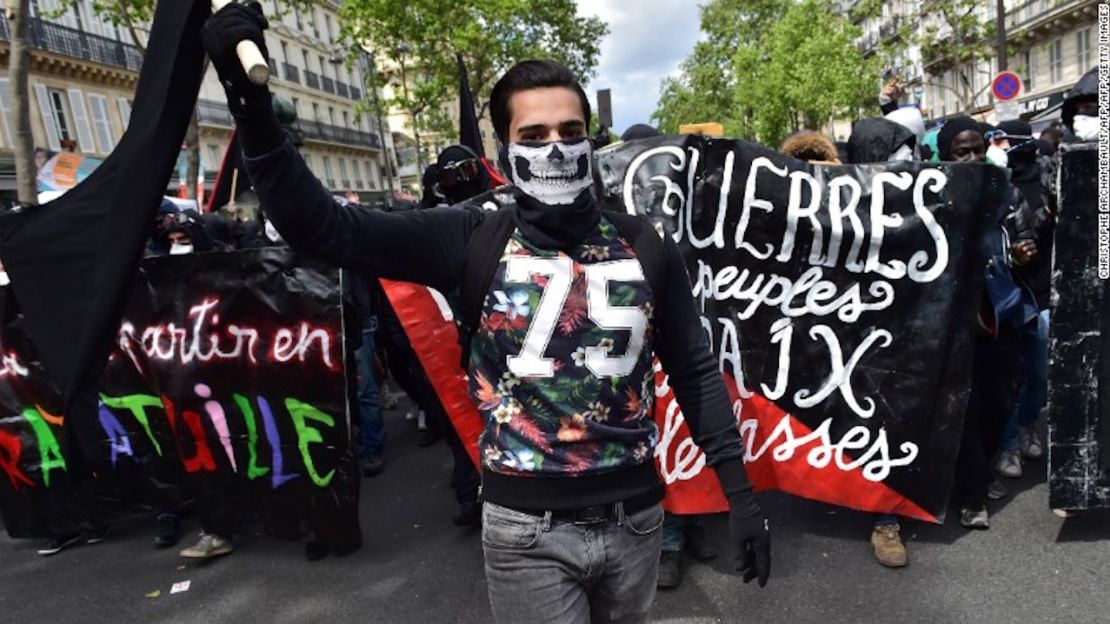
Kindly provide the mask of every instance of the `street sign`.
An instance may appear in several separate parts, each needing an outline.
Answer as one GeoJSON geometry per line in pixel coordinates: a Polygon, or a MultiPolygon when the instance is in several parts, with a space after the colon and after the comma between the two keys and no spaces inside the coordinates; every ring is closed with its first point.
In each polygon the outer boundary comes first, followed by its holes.
{"type": "Polygon", "coordinates": [[[1000,102],[1010,101],[1016,98],[1021,94],[1023,85],[1021,79],[1015,72],[1009,71],[1003,71],[996,75],[992,83],[992,92],[996,100],[1000,102]]]}
{"type": "Polygon", "coordinates": [[[1020,119],[1023,108],[1022,104],[1015,101],[1000,101],[995,104],[995,114],[997,122],[1001,122],[1020,119]]]}
{"type": "Polygon", "coordinates": [[[611,100],[611,90],[607,89],[597,91],[598,113],[598,121],[599,125],[608,128],[612,128],[613,124],[611,100]]]}

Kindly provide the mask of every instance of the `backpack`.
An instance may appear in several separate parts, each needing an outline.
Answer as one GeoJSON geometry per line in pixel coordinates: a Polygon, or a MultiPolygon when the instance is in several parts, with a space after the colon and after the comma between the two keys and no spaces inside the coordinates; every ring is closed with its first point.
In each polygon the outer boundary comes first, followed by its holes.
{"type": "MultiPolygon", "coordinates": [[[[482,220],[475,228],[468,241],[462,282],[457,295],[457,310],[456,319],[460,344],[462,348],[461,363],[463,370],[468,370],[471,340],[479,325],[484,303],[490,286],[509,240],[515,228],[516,204],[510,204],[498,210],[485,212],[482,220]]],[[[621,237],[629,243],[641,264],[645,278],[656,302],[653,329],[658,340],[662,318],[663,302],[667,297],[667,247],[653,225],[645,219],[622,212],[604,211],[604,215],[613,223],[621,237]]]]}

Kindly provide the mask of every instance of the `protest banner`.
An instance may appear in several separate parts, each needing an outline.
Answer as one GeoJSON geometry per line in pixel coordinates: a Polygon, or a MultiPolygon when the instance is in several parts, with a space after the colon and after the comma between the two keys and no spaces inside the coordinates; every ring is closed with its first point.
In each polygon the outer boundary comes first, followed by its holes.
{"type": "Polygon", "coordinates": [[[1110,359],[1110,340],[1105,332],[1110,326],[1110,297],[1107,290],[1110,283],[1105,277],[1110,268],[1110,214],[1105,198],[1098,202],[1098,150],[1096,144],[1063,146],[1060,164],[1058,217],[1054,260],[1050,344],[1048,422],[1050,507],[1071,510],[1110,507],[1110,399],[1105,393],[1107,373],[1106,364],[1110,359]]]}
{"type": "MultiPolygon", "coordinates": [[[[149,477],[209,497],[205,504],[225,505],[258,517],[266,534],[297,539],[310,534],[323,543],[344,543],[357,538],[357,467],[350,450],[339,270],[300,259],[289,249],[269,249],[153,258],[144,261],[107,367],[99,385],[98,422],[68,421],[60,411],[60,393],[47,382],[9,292],[3,292],[5,316],[0,335],[3,364],[0,377],[0,506],[8,533],[17,538],[56,534],[72,524],[72,511],[82,497],[125,481],[124,490],[141,499],[148,493],[141,483],[149,477]]],[[[137,500],[158,507],[160,500],[137,500]]]]}
{"type": "MultiPolygon", "coordinates": [[[[738,423],[744,436],[749,474],[758,489],[773,489],[862,510],[891,513],[941,523],[954,470],[969,389],[975,318],[982,290],[985,256],[981,243],[988,227],[996,227],[1006,193],[1005,173],[991,166],[898,164],[844,167],[811,166],[748,142],[697,137],[664,137],[617,145],[597,153],[598,195],[606,209],[643,215],[676,240],[685,255],[694,294],[702,306],[702,320],[734,400],[738,423]]],[[[656,419],[660,432],[656,453],[657,467],[667,486],[666,508],[678,513],[704,513],[728,509],[720,487],[688,432],[663,370],[657,370],[656,419]]],[[[473,431],[476,412],[448,410],[457,427],[473,431]]],[[[442,349],[444,332],[439,340],[421,340],[410,334],[418,354],[442,349]]],[[[385,285],[396,307],[405,295],[385,285]]],[[[397,310],[406,328],[413,322],[402,305],[397,310]]],[[[496,193],[479,201],[497,201],[496,193]]]]}

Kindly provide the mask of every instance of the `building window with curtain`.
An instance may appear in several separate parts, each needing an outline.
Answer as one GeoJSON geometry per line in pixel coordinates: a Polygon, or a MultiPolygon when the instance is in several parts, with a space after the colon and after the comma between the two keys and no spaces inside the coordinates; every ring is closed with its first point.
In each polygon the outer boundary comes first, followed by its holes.
{"type": "Polygon", "coordinates": [[[1063,60],[1062,57],[1062,38],[1057,38],[1049,44],[1049,53],[1050,79],[1053,84],[1059,83],[1062,79],[1063,60]]]}
{"type": "Polygon", "coordinates": [[[1082,30],[1077,31],[1076,35],[1078,67],[1078,73],[1082,75],[1093,65],[1091,38],[1092,28],[1087,28],[1082,30]]]}

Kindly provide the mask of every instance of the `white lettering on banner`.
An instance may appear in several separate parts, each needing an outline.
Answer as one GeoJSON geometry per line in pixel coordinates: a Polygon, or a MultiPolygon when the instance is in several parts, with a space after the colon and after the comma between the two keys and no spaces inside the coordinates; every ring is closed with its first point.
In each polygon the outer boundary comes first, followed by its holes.
{"type": "MultiPolygon", "coordinates": [[[[830,170],[792,170],[760,155],[746,165],[736,163],[744,155],[735,149],[722,155],[703,184],[720,186],[716,204],[694,205],[700,149],[662,146],[643,152],[629,164],[623,187],[626,210],[635,215],[642,207],[634,203],[633,188],[642,167],[657,156],[666,156],[669,168],[685,179],[686,187],[662,174],[649,179],[665,186],[654,211],[677,219],[673,239],[687,242],[697,260],[691,290],[700,305],[701,323],[718,358],[719,369],[731,374],[739,400],[734,405],[737,414],[756,387],[768,401],[789,401],[795,410],[813,410],[837,395],[857,419],[873,419],[883,397],[858,395],[852,377],[875,353],[895,347],[897,330],[871,326],[846,343],[837,332],[869,315],[889,310],[895,304],[896,284],[905,280],[922,285],[939,279],[949,266],[949,241],[932,210],[949,180],[942,169],[876,171],[869,178],[855,173],[824,177],[830,170]],[[816,387],[800,387],[791,353],[805,343],[807,352],[828,356],[827,377],[813,380],[816,387]],[[740,340],[745,330],[745,350],[758,344],[771,359],[750,389],[745,378],[740,340]],[[923,249],[899,247],[901,258],[883,254],[884,242],[908,237],[923,241],[923,249]],[[705,249],[725,249],[728,245],[747,256],[719,264],[698,252],[705,249]],[[785,275],[751,263],[750,259],[789,265],[802,261],[810,267],[785,275]],[[769,324],[767,336],[754,336],[746,322],[758,316],[769,324]],[[767,229],[782,228],[781,243],[767,242],[767,229]],[[731,210],[736,229],[727,244],[725,234],[731,210]],[[828,321],[799,324],[807,316],[828,321]],[[727,312],[707,306],[707,302],[719,302],[727,312]],[[898,211],[891,211],[891,197],[896,197],[898,211]],[[798,326],[805,328],[803,336],[794,336],[798,326]],[[851,273],[859,280],[843,279],[851,273]]],[[[796,435],[788,416],[756,436],[757,419],[742,421],[748,462],[770,454],[775,462],[789,461],[802,447],[811,446],[804,459],[811,467],[859,470],[871,482],[885,480],[895,468],[910,465],[918,455],[918,445],[904,441],[894,459],[886,428],[854,423],[838,441],[831,440],[831,417],[806,435],[796,435]]],[[[705,465],[705,458],[688,437],[679,436],[683,415],[674,401],[665,406],[657,457],[666,483],[695,477],[705,465]]],[[[667,395],[669,382],[664,377],[656,396],[667,395]]]]}
{"type": "MultiPolygon", "coordinates": [[[[847,234],[852,237],[843,267],[852,273],[876,273],[888,279],[908,279],[920,283],[932,282],[942,274],[948,263],[949,248],[945,233],[925,203],[925,192],[939,194],[947,184],[947,175],[940,169],[925,168],[915,174],[906,172],[879,172],[870,180],[869,232],[857,212],[864,193],[860,183],[851,175],[835,176],[823,185],[808,171],[793,171],[777,166],[767,157],[757,157],[751,162],[739,205],[739,215],[733,245],[757,259],[789,263],[795,250],[799,224],[803,218],[809,222],[812,242],[807,260],[811,265],[832,268],[839,265],[841,246],[847,234]],[[785,230],[777,251],[769,243],[759,250],[746,239],[755,210],[770,214],[776,210],[776,205],[757,193],[758,183],[778,180],[787,187],[785,230]],[[894,259],[881,262],[882,243],[887,233],[907,227],[925,227],[933,244],[933,250],[917,250],[907,262],[894,259]],[[915,219],[906,219],[910,215],[885,214],[886,186],[892,186],[902,191],[912,190],[915,219]],[[819,218],[826,192],[829,227],[827,237],[819,218]],[[866,261],[860,259],[865,241],[868,245],[866,261]],[[931,257],[934,263],[928,271],[921,271],[931,257]],[[802,202],[806,191],[809,195],[809,202],[802,202]]],[[[724,229],[733,192],[736,151],[727,152],[722,170],[721,193],[713,223],[712,235],[695,236],[693,222],[695,178],[701,152],[689,147],[688,152],[677,146],[661,146],[644,152],[630,163],[624,179],[623,196],[627,212],[637,214],[637,206],[633,192],[639,170],[650,160],[661,155],[670,156],[668,166],[677,173],[686,172],[686,191],[666,175],[655,175],[648,181],[664,184],[664,191],[658,209],[663,214],[677,218],[674,237],[677,243],[685,237],[695,249],[725,248],[724,229]]]]}
{"type": "Polygon", "coordinates": [[[259,354],[261,331],[258,327],[233,324],[222,326],[219,315],[215,312],[220,304],[220,298],[204,298],[201,303],[190,307],[188,317],[193,319],[192,327],[179,327],[174,323],[153,325],[139,329],[126,320],[121,323],[117,338],[119,350],[127,356],[139,371],[145,370],[142,357],[185,365],[198,362],[241,360],[245,364],[258,366],[261,356],[272,362],[285,363],[294,362],[307,363],[311,356],[318,356],[323,365],[333,370],[338,366],[332,350],[338,343],[329,329],[303,322],[287,327],[278,327],[271,330],[270,352],[259,354]]]}
{"type": "MultiPolygon", "coordinates": [[[[791,415],[784,415],[765,437],[759,448],[755,448],[759,421],[754,418],[741,421],[742,401],[735,401],[733,407],[744,443],[745,463],[757,461],[769,452],[774,461],[783,462],[792,459],[799,450],[816,441],[819,443],[804,456],[807,464],[816,469],[827,469],[831,463],[841,471],[861,470],[861,474],[871,482],[883,482],[895,468],[909,465],[918,457],[919,449],[916,444],[905,442],[898,447],[902,457],[892,458],[890,444],[885,428],[880,427],[872,439],[872,430],[862,425],[852,427],[835,443],[830,436],[831,418],[824,420],[816,429],[800,437],[795,435],[791,415]],[[847,453],[863,451],[855,460],[847,453]]],[[[695,445],[691,437],[678,435],[685,420],[679,404],[673,399],[666,404],[664,420],[655,452],[663,482],[667,485],[696,478],[706,466],[706,454],[695,445]]],[[[663,398],[670,392],[668,376],[656,388],[656,397],[663,398]]]]}

